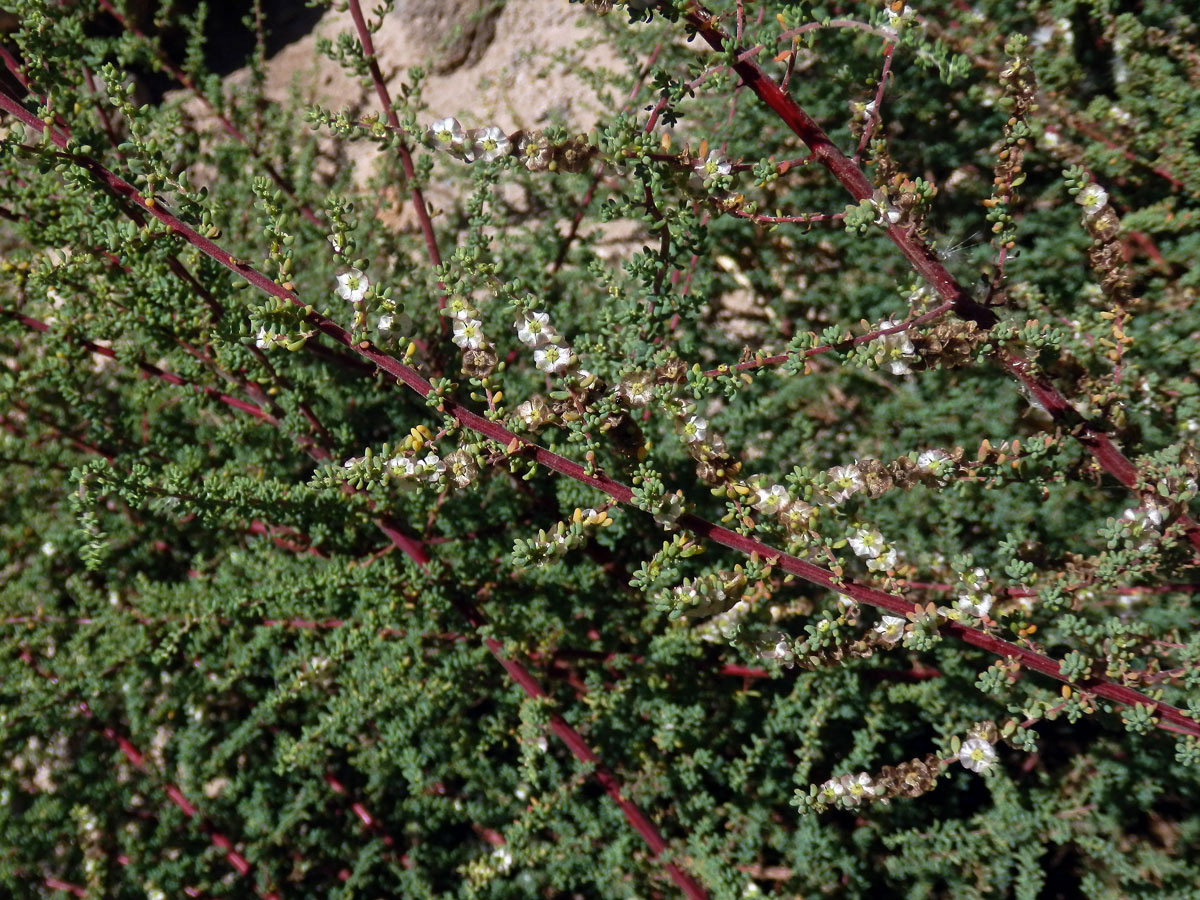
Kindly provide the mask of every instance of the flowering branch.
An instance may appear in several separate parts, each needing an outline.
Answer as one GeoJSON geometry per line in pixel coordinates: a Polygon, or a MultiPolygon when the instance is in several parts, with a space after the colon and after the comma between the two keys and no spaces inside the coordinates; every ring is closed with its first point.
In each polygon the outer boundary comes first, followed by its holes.
{"type": "MultiPolygon", "coordinates": [[[[845,580],[825,569],[691,514],[679,516],[679,525],[729,548],[773,560],[780,568],[820,587],[894,614],[907,615],[914,607],[903,598],[845,580]]],[[[135,188],[89,157],[74,154],[70,157],[115,192],[135,202],[212,259],[266,293],[302,308],[306,306],[295,294],[230,255],[158,204],[149,202],[135,188]]],[[[515,453],[521,453],[548,468],[591,487],[626,505],[634,505],[631,488],[602,475],[590,474],[583,466],[532,443],[528,443],[497,423],[478,415],[448,399],[441,399],[439,409],[465,426],[515,453]]],[[[428,380],[406,365],[366,342],[355,342],[347,331],[314,311],[307,317],[314,327],[338,343],[349,348],[426,399],[435,390],[428,380]]],[[[1071,683],[1056,660],[957,622],[946,622],[945,629],[959,639],[1004,658],[1015,658],[1025,667],[1065,683],[1071,683]]],[[[1097,696],[1123,705],[1152,707],[1163,721],[1200,737],[1200,725],[1180,710],[1121,685],[1100,681],[1088,686],[1097,696]]],[[[537,685],[519,665],[502,657],[500,644],[489,638],[486,645],[530,696],[541,696],[525,684],[537,685]]],[[[0,93],[0,107],[20,118],[29,127],[42,132],[43,123],[5,94],[0,93]]],[[[477,628],[485,620],[467,603],[460,609],[477,628]]],[[[825,144],[815,140],[814,152],[824,145],[841,155],[825,137],[825,144]]],[[[54,134],[54,141],[65,148],[66,139],[54,134]]],[[[950,292],[962,290],[954,282],[950,292]]],[[[637,819],[627,810],[631,823],[637,819]]]]}
{"type": "MultiPolygon", "coordinates": [[[[1095,458],[1101,467],[1127,488],[1136,490],[1141,477],[1137,468],[1121,451],[1100,424],[1082,419],[1068,400],[1030,361],[1001,348],[995,354],[997,362],[1020,382],[1055,421],[1069,431],[1095,458]]],[[[817,158],[857,201],[869,200],[873,195],[874,188],[861,169],[842,153],[820,126],[755,63],[747,59],[734,63],[734,68],[746,83],[812,151],[817,158]]],[[[972,298],[945,267],[941,260],[916,232],[896,223],[885,224],[885,232],[915,268],[950,305],[953,314],[986,330],[999,321],[995,313],[972,298]]],[[[725,52],[730,37],[714,25],[711,13],[698,3],[692,3],[686,21],[718,52],[725,52]]],[[[1200,550],[1200,524],[1185,514],[1177,519],[1190,543],[1200,550]]]]}

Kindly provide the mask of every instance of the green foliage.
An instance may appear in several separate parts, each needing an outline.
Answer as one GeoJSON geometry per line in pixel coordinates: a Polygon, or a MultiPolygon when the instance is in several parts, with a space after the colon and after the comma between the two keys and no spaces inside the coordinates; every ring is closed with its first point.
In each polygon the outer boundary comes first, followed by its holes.
{"type": "Polygon", "coordinates": [[[717,27],[741,39],[703,53],[712,28],[693,3],[592,2],[580,7],[581,43],[552,57],[596,91],[608,113],[583,135],[559,123],[509,136],[469,111],[426,107],[424,67],[397,74],[362,44],[392,10],[333,3],[320,49],[350,84],[386,85],[391,108],[332,108],[266,99],[263,34],[237,90],[206,68],[205,7],[142,24],[122,4],[0,0],[18,23],[3,43],[19,76],[0,81],[0,462],[0,884],[9,896],[409,897],[955,897],[1194,897],[1200,878],[1200,653],[1196,523],[1200,394],[1196,353],[1200,191],[1197,17],[1187,5],[1148,0],[1133,15],[1105,2],[976,3],[969,11],[876,4],[714,3],[717,27]],[[755,92],[753,63],[829,135],[807,143],[755,92]],[[143,105],[136,85],[160,71],[182,90],[143,105]],[[600,45],[620,63],[601,67],[588,51],[600,45]],[[380,212],[403,202],[403,224],[380,212]]]}

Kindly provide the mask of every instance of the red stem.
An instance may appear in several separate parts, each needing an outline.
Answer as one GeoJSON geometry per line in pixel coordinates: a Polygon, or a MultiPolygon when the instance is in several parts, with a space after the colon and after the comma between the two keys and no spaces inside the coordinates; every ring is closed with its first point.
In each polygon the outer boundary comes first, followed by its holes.
{"type": "MultiPolygon", "coordinates": [[[[401,123],[393,105],[377,60],[372,38],[364,18],[359,0],[348,0],[348,7],[364,52],[373,84],[390,126],[399,135],[401,131],[401,123]]],[[[416,172],[407,143],[399,137],[396,146],[405,176],[409,184],[412,203],[425,242],[429,260],[434,267],[441,267],[442,261],[434,228],[423,193],[416,180],[416,172]]],[[[439,309],[444,309],[447,303],[444,283],[438,282],[439,289],[443,292],[438,298],[439,309]]],[[[449,320],[442,317],[441,324],[443,339],[449,335],[449,320]]]]}

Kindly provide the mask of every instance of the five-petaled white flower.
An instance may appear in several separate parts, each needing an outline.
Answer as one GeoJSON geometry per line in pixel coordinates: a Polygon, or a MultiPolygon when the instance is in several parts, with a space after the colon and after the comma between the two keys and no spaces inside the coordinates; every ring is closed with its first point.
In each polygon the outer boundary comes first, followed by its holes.
{"type": "Polygon", "coordinates": [[[980,737],[972,737],[963,742],[958,753],[958,759],[965,767],[977,772],[983,772],[994,764],[997,754],[992,744],[980,737]]]}
{"type": "Polygon", "coordinates": [[[573,360],[573,355],[569,349],[554,344],[550,344],[544,347],[536,349],[534,353],[535,365],[541,370],[549,374],[557,374],[566,370],[571,364],[573,360]]]}
{"type": "Polygon", "coordinates": [[[697,174],[706,180],[719,175],[729,175],[732,170],[731,164],[718,150],[713,150],[708,155],[706,159],[697,163],[694,168],[697,174]]]}
{"type": "Polygon", "coordinates": [[[904,24],[913,18],[915,14],[914,10],[905,4],[898,12],[895,8],[895,3],[887,8],[888,27],[898,30],[904,24]]]}
{"type": "Polygon", "coordinates": [[[646,406],[654,399],[654,384],[652,374],[644,371],[636,371],[624,376],[615,390],[619,400],[632,408],[642,408],[646,406]]]}
{"type": "Polygon", "coordinates": [[[446,117],[433,122],[426,131],[426,143],[431,146],[448,150],[452,152],[461,152],[467,141],[467,134],[455,117],[446,117]]]}
{"type": "Polygon", "coordinates": [[[436,453],[431,452],[421,461],[420,466],[426,480],[431,484],[435,484],[439,482],[446,470],[446,466],[436,453]]]}
{"type": "Polygon", "coordinates": [[[335,292],[343,299],[356,304],[362,301],[369,286],[369,280],[360,270],[353,268],[347,273],[342,273],[337,276],[338,285],[335,292]]]}
{"type": "Polygon", "coordinates": [[[1108,194],[1103,188],[1094,183],[1090,183],[1081,190],[1076,196],[1076,201],[1083,209],[1086,216],[1090,218],[1099,214],[1108,203],[1108,194]]]}
{"type": "Polygon", "coordinates": [[[757,510],[769,515],[777,513],[789,503],[790,499],[787,489],[781,485],[773,485],[768,488],[757,488],[756,496],[752,504],[757,510]]]}
{"type": "MultiPolygon", "coordinates": [[[[898,331],[881,336],[882,352],[878,358],[881,363],[894,375],[908,374],[912,371],[906,360],[916,359],[915,349],[906,331],[898,331]]],[[[894,328],[897,324],[893,319],[888,319],[881,324],[881,329],[894,328]]],[[[889,219],[893,224],[899,219],[889,219]]]]}
{"type": "Polygon", "coordinates": [[[710,427],[708,421],[699,415],[691,415],[681,428],[681,435],[684,442],[691,444],[702,443],[708,436],[710,427]]]}
{"type": "Polygon", "coordinates": [[[827,473],[831,481],[831,496],[834,503],[842,502],[853,494],[865,487],[860,470],[856,465],[833,467],[827,473]]]}
{"type": "Polygon", "coordinates": [[[936,475],[940,474],[951,460],[950,456],[946,451],[939,449],[930,449],[922,452],[918,455],[917,464],[918,469],[924,472],[936,475]]]}
{"type": "Polygon", "coordinates": [[[272,345],[273,342],[265,327],[261,327],[258,332],[255,343],[257,348],[261,349],[265,349],[272,345]]]}
{"type": "Polygon", "coordinates": [[[900,640],[904,635],[907,622],[905,618],[885,615],[874,628],[874,632],[880,636],[879,640],[888,644],[892,644],[900,640]]]}
{"type": "Polygon", "coordinates": [[[839,778],[831,778],[821,785],[818,795],[823,802],[827,804],[833,804],[844,795],[846,790],[845,786],[839,778]]]}
{"type": "Polygon", "coordinates": [[[523,136],[518,143],[518,153],[525,167],[532,171],[542,171],[548,168],[552,159],[552,154],[549,143],[544,136],[538,133],[523,136]]]}
{"type": "Polygon", "coordinates": [[[857,806],[864,798],[873,796],[877,791],[873,781],[867,772],[862,772],[856,775],[844,775],[839,779],[845,788],[844,801],[848,806],[857,806]]]}
{"type": "Polygon", "coordinates": [[[411,458],[404,456],[397,456],[392,458],[388,461],[388,465],[394,475],[403,478],[415,478],[418,474],[418,467],[411,458]]]}
{"type": "Polygon", "coordinates": [[[956,607],[960,612],[971,615],[977,618],[983,618],[988,615],[994,600],[991,594],[974,591],[960,595],[956,603],[956,607]]]}
{"type": "Polygon", "coordinates": [[[485,339],[482,330],[482,323],[476,319],[468,319],[464,320],[456,319],[453,323],[453,332],[452,341],[462,349],[478,349],[484,345],[485,339]]]}
{"type": "Polygon", "coordinates": [[[520,321],[513,323],[517,330],[519,341],[531,347],[539,347],[549,343],[557,336],[550,325],[548,313],[539,311],[525,313],[520,321]]]}
{"type": "Polygon", "coordinates": [[[856,555],[860,557],[876,558],[884,552],[886,546],[883,536],[878,530],[868,526],[860,526],[847,540],[856,555]]]}
{"type": "Polygon", "coordinates": [[[879,556],[867,559],[867,566],[870,571],[888,571],[894,569],[898,563],[898,556],[897,551],[893,548],[889,548],[879,556]]]}
{"type": "Polygon", "coordinates": [[[510,143],[503,130],[496,126],[489,126],[484,128],[476,129],[471,133],[472,143],[472,158],[487,161],[492,161],[508,154],[510,150],[510,143]]]}
{"type": "Polygon", "coordinates": [[[513,862],[513,857],[510,849],[505,846],[500,846],[495,848],[492,855],[497,861],[496,866],[501,873],[508,872],[512,866],[513,862]]]}

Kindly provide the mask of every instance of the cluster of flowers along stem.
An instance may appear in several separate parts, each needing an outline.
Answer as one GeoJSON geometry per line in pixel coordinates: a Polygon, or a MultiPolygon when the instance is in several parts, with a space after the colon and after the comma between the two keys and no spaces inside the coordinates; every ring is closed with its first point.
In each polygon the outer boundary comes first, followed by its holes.
{"type": "MultiPolygon", "coordinates": [[[[835,776],[818,785],[812,785],[807,792],[797,789],[793,803],[818,813],[830,807],[853,808],[866,803],[878,802],[885,805],[895,798],[914,798],[932,790],[946,765],[955,762],[974,772],[982,774],[990,770],[999,758],[994,745],[1001,734],[993,722],[981,722],[972,728],[965,740],[955,736],[950,743],[951,756],[944,759],[933,753],[892,766],[885,766],[876,774],[863,771],[835,776]]],[[[1013,720],[1003,729],[1006,738],[1017,732],[1016,724],[1013,720]]]]}
{"type": "Polygon", "coordinates": [[[536,537],[527,540],[519,538],[515,541],[511,558],[514,566],[544,565],[563,558],[569,551],[583,546],[590,540],[595,528],[612,526],[613,520],[606,506],[599,509],[575,509],[568,521],[559,521],[549,529],[539,529],[536,537]]]}
{"type": "Polygon", "coordinates": [[[384,443],[378,453],[368,446],[362,456],[345,459],[340,466],[327,466],[314,474],[313,483],[322,485],[347,484],[358,489],[370,488],[377,485],[397,489],[402,493],[415,490],[424,485],[437,490],[466,488],[480,476],[479,445],[464,446],[441,457],[434,446],[442,435],[433,433],[427,426],[418,425],[395,446],[384,443]]]}
{"type": "Polygon", "coordinates": [[[499,126],[492,125],[466,130],[456,117],[445,117],[432,122],[425,131],[424,140],[426,145],[469,163],[478,161],[491,162],[514,155],[524,167],[531,171],[549,171],[578,172],[583,170],[595,153],[586,136],[568,137],[564,134],[542,131],[522,132],[509,136],[499,126]]]}

